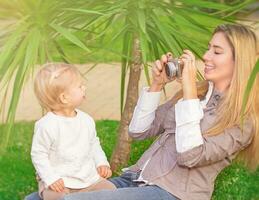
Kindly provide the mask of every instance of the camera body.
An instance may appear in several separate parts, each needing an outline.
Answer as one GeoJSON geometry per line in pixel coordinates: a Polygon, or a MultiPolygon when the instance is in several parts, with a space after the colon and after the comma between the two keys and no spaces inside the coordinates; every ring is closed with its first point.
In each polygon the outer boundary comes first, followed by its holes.
{"type": "Polygon", "coordinates": [[[167,63],[165,65],[165,72],[167,76],[168,79],[171,79],[175,77],[180,78],[182,75],[183,68],[184,64],[180,59],[174,58],[176,59],[169,59],[167,63]]]}

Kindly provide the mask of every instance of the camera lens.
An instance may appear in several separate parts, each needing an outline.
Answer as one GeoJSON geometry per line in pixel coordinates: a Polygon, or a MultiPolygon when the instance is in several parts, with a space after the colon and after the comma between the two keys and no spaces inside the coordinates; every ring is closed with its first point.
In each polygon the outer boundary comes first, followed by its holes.
{"type": "Polygon", "coordinates": [[[169,64],[167,62],[165,65],[165,72],[168,78],[169,77],[170,77],[171,74],[169,64]]]}
{"type": "Polygon", "coordinates": [[[183,64],[184,63],[180,60],[176,58],[177,59],[170,59],[165,65],[165,71],[168,79],[171,79],[176,76],[177,78],[178,76],[178,78],[182,76],[183,64]]]}
{"type": "Polygon", "coordinates": [[[177,72],[177,68],[175,64],[176,63],[169,61],[171,62],[166,63],[165,66],[165,71],[168,78],[169,79],[174,78],[172,77],[176,76],[177,72]]]}

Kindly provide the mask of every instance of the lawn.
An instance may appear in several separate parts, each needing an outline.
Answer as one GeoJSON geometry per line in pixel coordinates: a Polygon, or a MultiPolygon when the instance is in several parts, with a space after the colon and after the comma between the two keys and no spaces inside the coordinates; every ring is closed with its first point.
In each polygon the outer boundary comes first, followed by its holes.
{"type": "MultiPolygon", "coordinates": [[[[23,199],[25,195],[37,190],[34,174],[35,174],[30,158],[30,148],[33,129],[33,123],[25,122],[27,123],[16,123],[14,129],[11,144],[6,154],[0,157],[0,200],[18,200],[23,199]]],[[[241,164],[234,163],[231,167],[229,167],[222,172],[217,179],[212,200],[259,200],[259,169],[254,172],[247,171],[241,164]]],[[[97,131],[102,145],[109,159],[115,145],[116,131],[118,127],[118,121],[104,120],[96,122],[97,131]]],[[[148,141],[134,142],[132,145],[132,149],[129,164],[133,164],[150,144],[153,141],[149,140],[148,141]]],[[[0,125],[0,134],[3,130],[3,125],[0,125]]]]}

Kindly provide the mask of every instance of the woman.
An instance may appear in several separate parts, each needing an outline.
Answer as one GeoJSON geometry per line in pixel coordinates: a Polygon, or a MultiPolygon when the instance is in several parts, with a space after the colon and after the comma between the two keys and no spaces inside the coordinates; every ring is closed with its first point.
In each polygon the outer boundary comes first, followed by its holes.
{"type": "Polygon", "coordinates": [[[227,25],[221,25],[216,28],[203,59],[205,64],[204,76],[207,80],[196,85],[196,76],[195,57],[189,50],[185,50],[180,58],[184,64],[181,81],[182,90],[173,97],[173,99],[162,105],[158,106],[161,91],[164,85],[173,80],[168,80],[166,76],[164,66],[173,55],[169,54],[161,56],[161,60],[157,60],[153,69],[153,81],[150,88],[144,88],[134,112],[129,129],[130,135],[136,139],[143,139],[154,136],[160,136],[142,156],[136,164],[125,170],[123,174],[110,180],[118,189],[113,191],[102,191],[68,195],[62,199],[67,200],[146,200],[161,200],[189,199],[196,200],[210,199],[214,188],[214,182],[219,172],[229,165],[239,152],[246,148],[242,155],[245,162],[249,167],[255,167],[259,160],[259,153],[256,149],[258,145],[259,129],[259,81],[258,76],[251,92],[245,110],[243,124],[241,118],[242,100],[248,78],[258,58],[258,41],[252,31],[241,25],[227,25]]]}

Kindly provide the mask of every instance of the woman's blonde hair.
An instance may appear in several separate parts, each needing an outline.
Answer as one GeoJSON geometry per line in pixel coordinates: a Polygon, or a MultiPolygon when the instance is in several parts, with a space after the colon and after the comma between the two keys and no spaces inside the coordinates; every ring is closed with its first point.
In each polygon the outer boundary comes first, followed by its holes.
{"type": "MultiPolygon", "coordinates": [[[[216,112],[220,113],[217,120],[213,126],[203,134],[211,135],[217,135],[223,132],[225,128],[230,128],[237,125],[242,127],[242,117],[251,121],[253,125],[254,137],[251,144],[243,151],[240,157],[249,168],[254,169],[259,163],[259,79],[257,75],[249,96],[246,107],[244,112],[244,116],[242,116],[242,106],[245,90],[251,73],[257,61],[259,52],[258,41],[254,32],[249,28],[243,25],[235,24],[224,24],[218,26],[215,30],[213,34],[220,32],[224,34],[232,49],[233,58],[235,62],[234,73],[230,84],[216,112]]],[[[199,98],[204,97],[208,89],[208,81],[203,81],[198,83],[198,94],[199,98]]],[[[182,92],[179,92],[176,96],[174,101],[180,97],[182,92]]]]}
{"type": "Polygon", "coordinates": [[[43,107],[48,111],[59,110],[65,107],[60,100],[60,95],[68,89],[74,82],[78,81],[83,78],[82,77],[80,73],[77,69],[77,68],[70,64],[60,63],[47,63],[40,69],[35,78],[34,87],[35,94],[38,100],[42,107],[43,107]]]}

